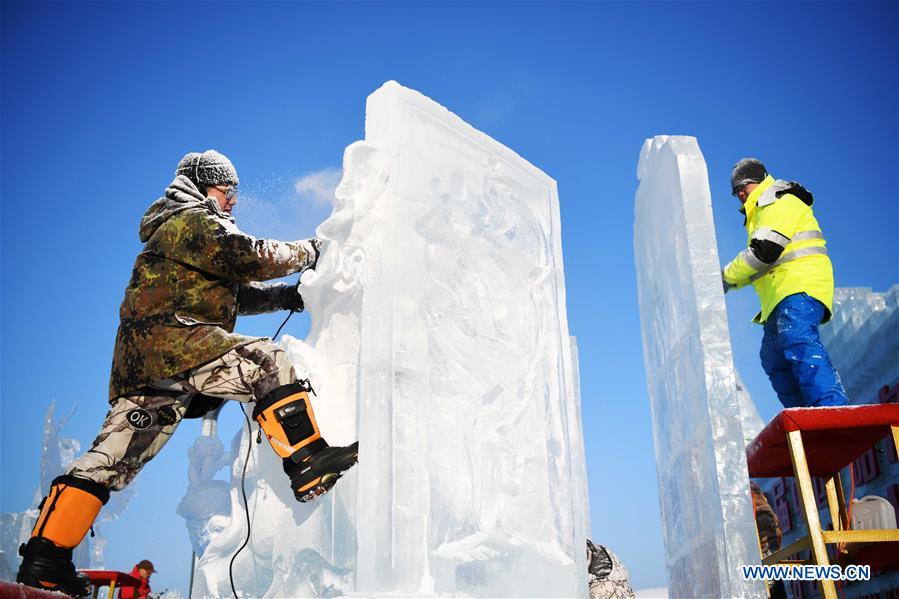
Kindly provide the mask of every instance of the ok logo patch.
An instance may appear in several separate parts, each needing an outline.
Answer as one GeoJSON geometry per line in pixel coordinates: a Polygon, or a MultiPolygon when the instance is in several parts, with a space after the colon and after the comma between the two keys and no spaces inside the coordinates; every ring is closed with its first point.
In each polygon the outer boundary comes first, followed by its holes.
{"type": "Polygon", "coordinates": [[[129,411],[126,416],[128,422],[131,427],[137,430],[146,430],[152,425],[153,419],[150,413],[143,409],[137,408],[129,411]]]}

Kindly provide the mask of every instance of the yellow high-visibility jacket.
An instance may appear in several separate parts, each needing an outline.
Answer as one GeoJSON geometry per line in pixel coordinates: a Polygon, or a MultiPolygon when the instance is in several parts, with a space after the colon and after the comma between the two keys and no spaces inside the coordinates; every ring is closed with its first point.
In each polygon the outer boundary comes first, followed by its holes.
{"type": "Polygon", "coordinates": [[[748,236],[748,247],[735,257],[723,270],[723,278],[728,284],[740,288],[752,282],[761,302],[761,310],[753,320],[763,324],[780,301],[789,295],[804,292],[822,302],[826,308],[825,322],[831,318],[834,288],[832,264],[827,254],[825,239],[811,208],[813,196],[798,184],[774,179],[769,176],[754,189],[743,206],[746,218],[745,224],[748,236]]]}

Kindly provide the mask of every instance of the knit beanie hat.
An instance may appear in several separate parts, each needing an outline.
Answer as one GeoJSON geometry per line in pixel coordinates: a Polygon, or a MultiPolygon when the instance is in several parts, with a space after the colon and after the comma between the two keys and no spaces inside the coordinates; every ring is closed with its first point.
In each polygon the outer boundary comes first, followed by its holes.
{"type": "Polygon", "coordinates": [[[224,155],[211,148],[203,153],[191,152],[185,155],[178,164],[176,175],[183,175],[187,177],[198,187],[199,191],[205,195],[206,187],[220,185],[239,185],[239,180],[236,170],[230,160],[224,155]]]}
{"type": "Polygon", "coordinates": [[[761,161],[755,158],[743,158],[734,166],[731,175],[732,192],[735,194],[740,187],[749,183],[761,183],[768,175],[766,168],[761,161]]]}

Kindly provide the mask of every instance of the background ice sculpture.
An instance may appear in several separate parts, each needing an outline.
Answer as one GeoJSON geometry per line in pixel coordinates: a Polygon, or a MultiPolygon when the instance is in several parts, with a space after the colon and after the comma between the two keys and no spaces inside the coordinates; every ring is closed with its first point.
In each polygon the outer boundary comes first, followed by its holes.
{"type": "Polygon", "coordinates": [[[177,507],[176,513],[186,520],[188,532],[195,555],[202,555],[213,536],[222,531],[230,518],[230,486],[227,482],[215,478],[216,474],[234,461],[234,456],[224,451],[224,447],[217,435],[217,419],[220,408],[203,417],[201,434],[188,451],[189,466],[188,473],[188,486],[184,496],[177,507]]]}
{"type": "Polygon", "coordinates": [[[896,384],[899,366],[899,284],[891,286],[886,292],[874,292],[869,288],[835,288],[833,317],[831,321],[820,328],[822,340],[843,382],[851,403],[856,404],[877,403],[880,387],[885,384],[896,384]]]}
{"type": "Polygon", "coordinates": [[[763,584],[741,579],[739,566],[760,563],[749,489],[741,417],[724,302],[706,166],[695,137],[658,136],[644,142],[637,171],[640,182],[635,201],[634,246],[647,384],[651,408],[670,596],[677,597],[765,597],[763,584]]]}
{"type": "MultiPolygon", "coordinates": [[[[589,513],[574,341],[568,334],[556,183],[520,157],[421,94],[390,81],[367,99],[365,140],[348,146],[334,211],[315,233],[326,244],[317,269],[303,276],[303,293],[313,326],[305,342],[285,336],[284,343],[299,372],[312,378],[318,422],[329,442],[339,444],[360,440],[360,462],[325,499],[304,506],[294,502],[275,454],[252,443],[247,478],[253,535],[250,547],[235,562],[236,588],[252,596],[414,595],[531,596],[587,596],[586,543],[589,513]]],[[[247,532],[238,488],[231,488],[232,519],[205,551],[196,571],[194,595],[228,595],[228,562],[247,532]]],[[[236,480],[250,440],[241,434],[231,475],[236,480]]]]}
{"type": "MultiPolygon", "coordinates": [[[[55,401],[51,401],[45,413],[42,435],[42,445],[40,463],[40,482],[31,507],[23,512],[3,513],[0,517],[0,579],[14,581],[21,558],[18,553],[19,546],[30,538],[32,529],[39,514],[38,506],[51,481],[62,474],[80,448],[80,441],[60,435],[63,428],[74,413],[77,406],[67,415],[57,419],[55,414],[56,406],[55,401]]],[[[96,545],[87,540],[73,552],[73,562],[79,567],[85,568],[91,566],[91,554],[96,545]]]]}

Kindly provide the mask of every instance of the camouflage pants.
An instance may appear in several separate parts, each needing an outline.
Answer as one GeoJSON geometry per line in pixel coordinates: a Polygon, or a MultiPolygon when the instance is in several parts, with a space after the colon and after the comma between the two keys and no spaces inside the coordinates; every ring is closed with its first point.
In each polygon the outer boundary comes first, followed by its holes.
{"type": "Polygon", "coordinates": [[[283,349],[267,340],[259,340],[232,350],[212,361],[171,378],[158,381],[137,394],[120,397],[114,400],[99,433],[89,450],[72,463],[67,474],[90,479],[114,491],[122,490],[131,482],[145,464],[158,454],[182,420],[191,401],[214,398],[251,402],[263,397],[274,389],[297,381],[296,374],[283,349]]]}

